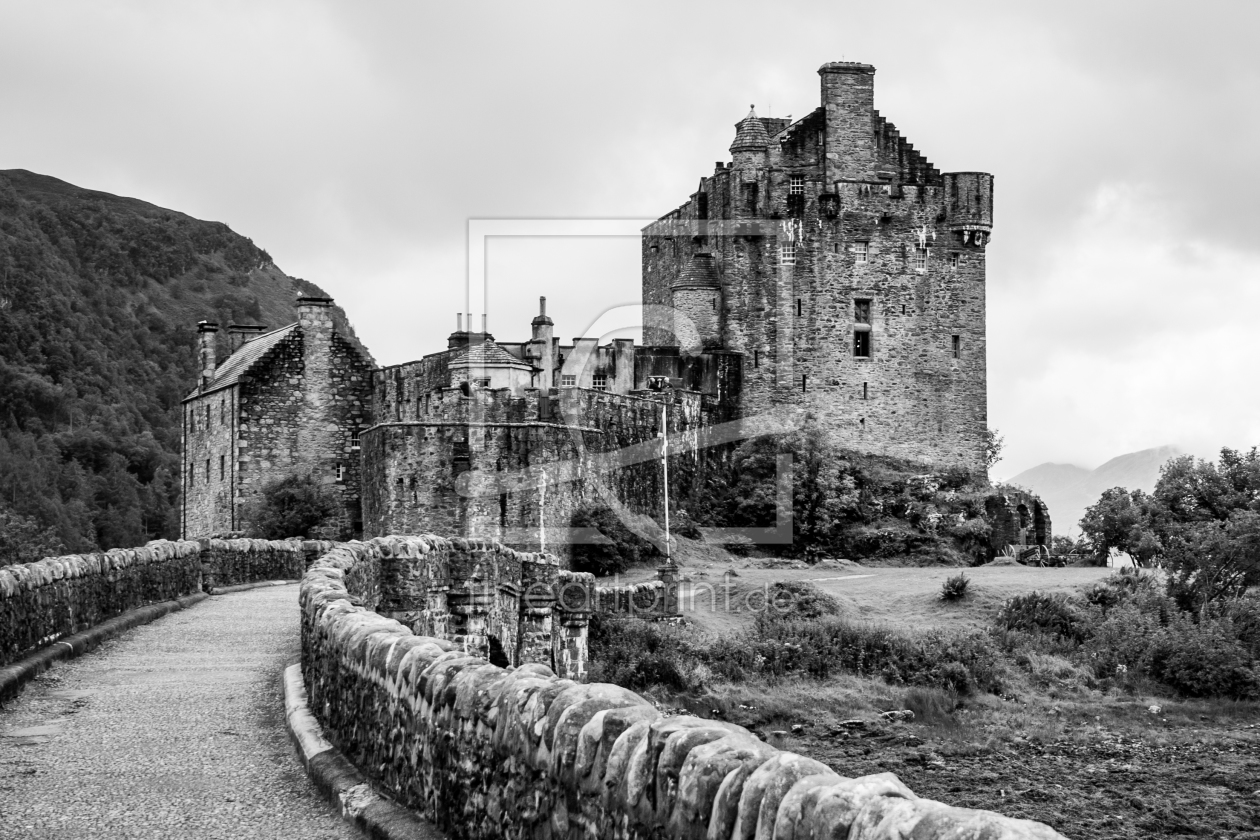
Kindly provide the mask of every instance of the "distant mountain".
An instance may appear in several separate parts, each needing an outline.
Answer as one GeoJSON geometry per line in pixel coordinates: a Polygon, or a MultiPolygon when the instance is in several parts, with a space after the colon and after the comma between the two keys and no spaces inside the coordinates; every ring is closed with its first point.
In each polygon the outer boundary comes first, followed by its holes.
{"type": "Polygon", "coordinates": [[[1079,522],[1086,508],[1096,503],[1103,491],[1115,487],[1153,491],[1160,469],[1169,459],[1185,454],[1173,446],[1163,446],[1119,456],[1092,470],[1069,464],[1045,463],[1020,473],[1007,482],[1024,487],[1038,494],[1048,506],[1055,533],[1079,533],[1079,522]]]}
{"type": "MultiPolygon", "coordinates": [[[[285,275],[264,251],[223,223],[203,221],[138,200],[85,189],[24,170],[0,170],[0,530],[42,534],[73,552],[135,544],[177,534],[175,507],[179,485],[180,401],[196,381],[195,323],[201,319],[280,326],[295,321],[298,294],[324,294],[316,285],[285,275]]],[[[354,335],[339,308],[333,315],[344,335],[354,335]]],[[[220,332],[219,359],[227,356],[226,330],[220,332]]]]}

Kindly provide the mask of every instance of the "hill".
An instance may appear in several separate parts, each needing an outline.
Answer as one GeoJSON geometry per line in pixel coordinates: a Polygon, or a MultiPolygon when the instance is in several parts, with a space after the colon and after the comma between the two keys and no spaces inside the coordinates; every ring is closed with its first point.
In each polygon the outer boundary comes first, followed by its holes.
{"type": "MultiPolygon", "coordinates": [[[[263,250],[222,223],[204,221],[138,200],[86,189],[23,170],[0,170],[0,565],[59,548],[73,552],[141,544],[150,539],[177,536],[181,400],[196,379],[195,323],[201,319],[280,326],[295,321],[298,294],[325,294],[316,285],[284,274],[263,250]]],[[[340,308],[333,315],[344,335],[354,335],[340,308]]],[[[228,353],[224,333],[219,358],[228,353]]]]}
{"type": "Polygon", "coordinates": [[[1069,464],[1045,463],[1024,471],[1010,479],[1009,483],[1027,488],[1038,494],[1048,505],[1056,532],[1079,534],[1079,522],[1086,508],[1096,502],[1103,491],[1117,486],[1149,492],[1153,490],[1161,468],[1169,459],[1184,454],[1174,446],[1161,446],[1115,457],[1093,470],[1069,464]]]}

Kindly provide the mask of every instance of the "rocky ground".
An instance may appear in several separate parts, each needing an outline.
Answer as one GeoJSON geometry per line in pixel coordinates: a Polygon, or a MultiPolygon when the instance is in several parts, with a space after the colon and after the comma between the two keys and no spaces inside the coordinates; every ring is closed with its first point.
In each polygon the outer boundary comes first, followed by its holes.
{"type": "Polygon", "coordinates": [[[1036,742],[1017,735],[1007,743],[977,743],[974,732],[935,737],[913,725],[869,720],[848,725],[808,726],[784,736],[784,747],[818,759],[848,776],[887,771],[895,773],[917,794],[960,806],[989,809],[1011,816],[1042,821],[1074,840],[1199,837],[1260,839],[1260,724],[1237,723],[1141,733],[1086,727],[1053,740],[1036,742]]]}

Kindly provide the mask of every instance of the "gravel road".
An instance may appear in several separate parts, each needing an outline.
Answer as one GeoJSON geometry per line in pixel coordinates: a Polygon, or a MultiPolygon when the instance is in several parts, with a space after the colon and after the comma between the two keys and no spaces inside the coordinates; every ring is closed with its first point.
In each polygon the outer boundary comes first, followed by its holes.
{"type": "Polygon", "coordinates": [[[83,657],[59,663],[32,683],[0,713],[0,837],[69,840],[113,838],[360,838],[320,796],[304,773],[284,728],[281,680],[282,668],[300,659],[296,584],[213,597],[123,634],[83,657]]]}

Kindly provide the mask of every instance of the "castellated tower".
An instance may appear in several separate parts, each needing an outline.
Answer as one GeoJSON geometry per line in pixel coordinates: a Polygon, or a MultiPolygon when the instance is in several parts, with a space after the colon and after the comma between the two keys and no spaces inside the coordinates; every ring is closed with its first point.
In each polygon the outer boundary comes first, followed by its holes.
{"type": "Polygon", "coordinates": [[[644,342],[660,351],[674,346],[683,357],[718,350],[733,351],[742,361],[739,413],[746,417],[784,409],[805,410],[840,446],[943,466],[954,464],[982,470],[986,427],[985,252],[992,225],[993,176],[976,172],[941,173],[874,108],[874,67],[861,63],[835,62],[822,66],[820,107],[799,120],[758,117],[755,111],[736,124],[730,163],[718,162],[686,202],[643,231],[644,342]]]}

